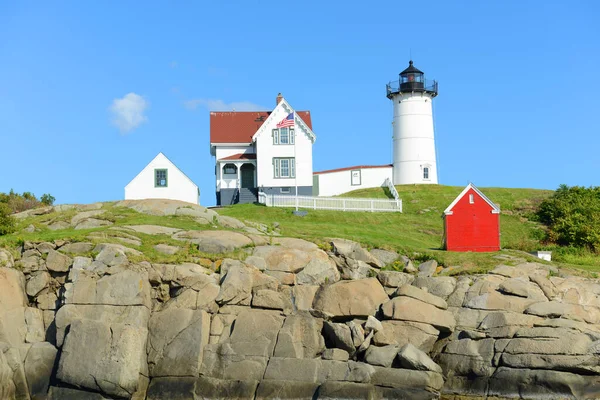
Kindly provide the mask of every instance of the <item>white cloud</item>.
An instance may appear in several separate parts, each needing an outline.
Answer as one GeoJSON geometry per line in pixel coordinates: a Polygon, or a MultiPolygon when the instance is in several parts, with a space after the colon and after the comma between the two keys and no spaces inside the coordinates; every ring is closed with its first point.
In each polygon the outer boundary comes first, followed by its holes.
{"type": "Polygon", "coordinates": [[[191,99],[183,102],[185,107],[190,110],[194,110],[201,106],[206,107],[210,111],[265,111],[269,108],[247,101],[226,103],[222,100],[216,99],[191,99]]]}
{"type": "Polygon", "coordinates": [[[147,121],[147,117],[143,114],[149,105],[148,101],[141,96],[133,92],[127,94],[122,98],[114,99],[110,108],[112,115],[111,122],[119,129],[122,134],[126,134],[136,128],[143,123],[147,121]]]}

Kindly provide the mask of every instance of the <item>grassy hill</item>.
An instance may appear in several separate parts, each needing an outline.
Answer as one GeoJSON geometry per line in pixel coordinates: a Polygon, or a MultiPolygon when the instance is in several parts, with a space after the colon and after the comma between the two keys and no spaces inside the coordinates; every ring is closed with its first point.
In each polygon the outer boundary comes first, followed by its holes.
{"type": "MultiPolygon", "coordinates": [[[[465,253],[447,252],[440,249],[443,231],[442,212],[464,188],[438,185],[401,185],[396,187],[402,201],[404,213],[384,213],[321,211],[310,210],[306,217],[293,216],[291,209],[273,208],[250,204],[230,206],[219,210],[220,214],[267,224],[278,223],[284,235],[301,237],[318,242],[324,238],[339,237],[358,241],[370,247],[389,248],[419,258],[433,257],[445,266],[457,266],[476,271],[487,269],[498,264],[502,254],[528,258],[523,252],[542,249],[543,226],[529,219],[539,203],[554,192],[546,190],[495,188],[480,188],[489,198],[500,206],[501,244],[504,250],[499,253],[465,253]]],[[[575,267],[592,271],[600,271],[600,260],[594,257],[566,256],[556,255],[565,267],[575,267]]],[[[387,198],[388,194],[382,187],[352,191],[342,197],[387,198]]]]}
{"type": "MultiPolygon", "coordinates": [[[[483,192],[501,207],[501,242],[503,250],[496,253],[467,253],[447,252],[440,249],[443,230],[441,214],[463,188],[437,185],[408,185],[396,187],[403,202],[404,213],[386,213],[319,211],[310,210],[306,217],[293,216],[291,208],[270,208],[259,205],[248,204],[225,207],[218,210],[219,214],[273,227],[276,222],[281,235],[308,239],[326,248],[328,244],[327,238],[339,237],[354,240],[370,248],[382,248],[395,250],[418,261],[433,258],[444,266],[461,266],[451,273],[465,273],[483,272],[501,263],[517,263],[516,258],[540,261],[524,252],[542,249],[553,249],[553,261],[557,261],[561,267],[574,268],[595,273],[600,270],[600,257],[578,250],[543,246],[540,242],[544,227],[529,219],[537,205],[545,198],[551,195],[552,191],[528,189],[482,188],[483,192]]],[[[178,262],[191,261],[200,257],[215,258],[208,254],[200,254],[191,247],[175,255],[162,254],[154,248],[157,244],[182,245],[179,241],[166,237],[134,233],[127,229],[127,225],[148,224],[188,230],[225,229],[219,223],[200,223],[192,217],[184,215],[161,216],[144,214],[114,203],[102,203],[20,219],[17,223],[17,233],[0,237],[0,246],[13,247],[24,241],[48,241],[59,240],[125,243],[140,242],[131,246],[144,254],[143,259],[154,262],[178,262]],[[82,210],[99,210],[104,213],[97,217],[109,221],[110,226],[78,230],[71,227],[54,231],[47,228],[50,223],[70,222],[82,210]],[[34,228],[34,232],[27,232],[27,227],[34,228]]],[[[386,198],[387,194],[381,187],[347,193],[344,197],[386,198]]]]}

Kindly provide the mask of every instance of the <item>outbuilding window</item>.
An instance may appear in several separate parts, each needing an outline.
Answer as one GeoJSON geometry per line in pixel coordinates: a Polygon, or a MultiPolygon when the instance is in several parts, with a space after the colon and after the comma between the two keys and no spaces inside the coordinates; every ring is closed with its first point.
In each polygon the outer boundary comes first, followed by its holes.
{"type": "Polygon", "coordinates": [[[474,196],[473,194],[469,194],[469,202],[470,204],[474,204],[474,196]]]}
{"type": "Polygon", "coordinates": [[[237,167],[233,164],[225,164],[223,168],[223,174],[237,174],[237,167]]]}
{"type": "Polygon", "coordinates": [[[166,169],[155,169],[155,187],[168,187],[168,170],[166,169]]]}
{"type": "Polygon", "coordinates": [[[429,167],[424,167],[423,170],[423,178],[424,180],[428,180],[429,178],[429,167]]]}

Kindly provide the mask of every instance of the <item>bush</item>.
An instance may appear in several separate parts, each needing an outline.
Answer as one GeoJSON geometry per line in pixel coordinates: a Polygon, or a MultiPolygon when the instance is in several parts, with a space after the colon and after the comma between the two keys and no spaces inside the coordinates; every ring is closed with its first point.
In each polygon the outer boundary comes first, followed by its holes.
{"type": "Polygon", "coordinates": [[[15,222],[14,218],[10,216],[11,211],[7,204],[3,203],[0,203],[0,236],[5,235],[11,233],[15,230],[15,222]]]}
{"type": "Polygon", "coordinates": [[[11,213],[16,213],[40,207],[54,204],[55,199],[51,194],[44,194],[41,199],[41,202],[32,192],[24,192],[23,194],[19,194],[11,190],[8,194],[4,193],[0,193],[0,203],[3,203],[7,205],[11,213]]]}
{"type": "Polygon", "coordinates": [[[600,187],[592,187],[588,188],[576,186],[570,187],[566,185],[561,185],[550,198],[545,200],[541,203],[537,214],[541,222],[547,225],[548,229],[546,240],[564,246],[570,246],[588,249],[595,252],[600,252],[600,187]]]}
{"type": "Polygon", "coordinates": [[[55,197],[47,193],[45,194],[43,194],[40,199],[41,203],[47,206],[53,205],[55,200],[55,197]]]}

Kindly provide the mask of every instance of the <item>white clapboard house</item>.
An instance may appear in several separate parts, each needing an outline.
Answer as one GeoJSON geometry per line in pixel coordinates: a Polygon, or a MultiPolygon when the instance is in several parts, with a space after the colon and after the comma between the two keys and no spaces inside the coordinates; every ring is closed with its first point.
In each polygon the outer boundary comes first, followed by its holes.
{"type": "Polygon", "coordinates": [[[216,191],[217,205],[256,202],[259,190],[267,194],[300,195],[312,195],[313,170],[312,165],[312,147],[316,138],[312,129],[310,111],[295,111],[285,99],[279,94],[276,101],[276,107],[271,111],[255,112],[239,112],[235,111],[219,112],[210,112],[210,150],[215,159],[216,191]]]}
{"type": "Polygon", "coordinates": [[[198,186],[161,152],[131,181],[125,187],[125,199],[130,200],[153,199],[163,199],[178,200],[194,204],[198,204],[200,195],[198,186]]]}

